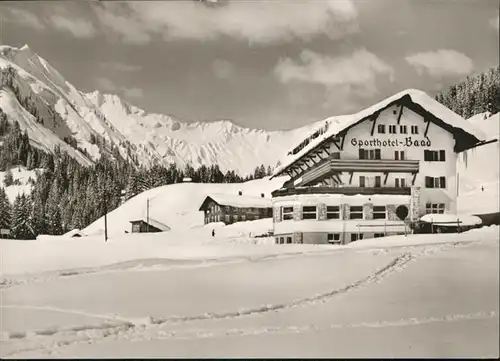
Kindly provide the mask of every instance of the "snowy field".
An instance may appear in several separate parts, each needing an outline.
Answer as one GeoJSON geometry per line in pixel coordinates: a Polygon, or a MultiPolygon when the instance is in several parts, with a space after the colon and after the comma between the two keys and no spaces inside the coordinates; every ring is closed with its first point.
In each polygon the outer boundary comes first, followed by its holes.
{"type": "Polygon", "coordinates": [[[102,237],[67,238],[55,237],[25,242],[6,240],[0,242],[2,269],[0,294],[1,338],[0,357],[8,358],[163,357],[499,357],[499,227],[487,227],[460,234],[416,235],[368,239],[344,246],[294,245],[274,245],[272,238],[253,238],[245,234],[247,230],[267,227],[266,220],[231,227],[220,227],[214,240],[209,234],[212,228],[202,227],[189,233],[173,232],[112,238],[106,244],[102,237]]]}

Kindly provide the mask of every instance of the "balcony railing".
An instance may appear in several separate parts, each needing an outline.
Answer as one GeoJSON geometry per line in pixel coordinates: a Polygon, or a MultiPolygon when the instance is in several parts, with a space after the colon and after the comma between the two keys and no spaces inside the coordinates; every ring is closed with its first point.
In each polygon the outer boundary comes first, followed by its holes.
{"type": "Polygon", "coordinates": [[[419,160],[395,160],[389,159],[367,160],[351,160],[331,159],[330,162],[332,169],[336,171],[353,171],[376,172],[394,172],[417,173],[419,170],[419,160]]]}
{"type": "Polygon", "coordinates": [[[298,180],[295,184],[296,186],[308,184],[326,177],[331,174],[334,174],[338,172],[383,172],[412,173],[419,173],[419,160],[393,160],[389,159],[371,160],[363,160],[355,159],[348,160],[328,158],[324,160],[313,166],[300,175],[298,180]]]}
{"type": "Polygon", "coordinates": [[[272,192],[272,198],[292,195],[315,194],[332,194],[355,195],[359,194],[364,195],[407,195],[411,195],[411,187],[298,187],[296,188],[284,188],[272,192]]]}

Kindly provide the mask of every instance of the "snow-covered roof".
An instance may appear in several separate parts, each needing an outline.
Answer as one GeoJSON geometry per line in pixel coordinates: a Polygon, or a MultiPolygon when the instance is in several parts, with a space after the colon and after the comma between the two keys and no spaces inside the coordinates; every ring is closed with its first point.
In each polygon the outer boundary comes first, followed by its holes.
{"type": "Polygon", "coordinates": [[[324,120],[324,124],[320,129],[316,129],[307,136],[310,136],[319,131],[321,134],[312,140],[301,150],[295,154],[289,154],[281,161],[281,165],[274,170],[273,177],[278,175],[289,166],[316,147],[325,140],[338,134],[347,128],[385,108],[404,97],[409,96],[412,102],[420,106],[450,126],[460,129],[474,136],[479,140],[484,140],[485,136],[482,131],[467,120],[463,118],[422,91],[414,89],[407,89],[383,100],[357,113],[330,117],[324,120]],[[321,128],[326,129],[323,133],[321,128]]]}
{"type": "Polygon", "coordinates": [[[162,231],[169,231],[171,228],[164,224],[151,218],[150,217],[148,221],[146,218],[141,218],[133,220],[130,221],[131,223],[134,222],[142,221],[162,231]]]}
{"type": "Polygon", "coordinates": [[[426,214],[419,219],[422,221],[428,223],[433,223],[434,225],[447,226],[452,227],[457,225],[457,222],[460,222],[460,226],[470,226],[479,225],[483,222],[479,217],[471,215],[442,214],[426,214]]]}
{"type": "Polygon", "coordinates": [[[78,229],[74,229],[64,234],[65,238],[66,237],[81,236],[81,231],[78,229]]]}
{"type": "Polygon", "coordinates": [[[223,194],[209,194],[200,207],[200,211],[209,197],[211,199],[220,205],[236,207],[237,208],[271,208],[272,204],[271,199],[262,197],[250,197],[241,195],[223,194]]]}

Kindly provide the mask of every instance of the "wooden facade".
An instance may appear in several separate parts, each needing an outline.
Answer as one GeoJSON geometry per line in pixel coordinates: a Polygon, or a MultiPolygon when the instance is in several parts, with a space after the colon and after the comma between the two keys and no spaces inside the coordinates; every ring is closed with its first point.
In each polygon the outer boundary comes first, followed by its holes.
{"type": "Polygon", "coordinates": [[[217,222],[221,222],[227,225],[243,221],[249,221],[272,217],[272,206],[270,205],[266,207],[260,206],[248,206],[229,204],[231,202],[218,202],[209,196],[205,200],[199,210],[204,212],[204,222],[205,224],[217,222]]]}
{"type": "Polygon", "coordinates": [[[171,229],[167,226],[161,223],[154,220],[150,220],[149,223],[146,220],[142,219],[138,219],[140,220],[129,221],[132,225],[132,233],[155,233],[162,232],[170,230],[171,229]]]}

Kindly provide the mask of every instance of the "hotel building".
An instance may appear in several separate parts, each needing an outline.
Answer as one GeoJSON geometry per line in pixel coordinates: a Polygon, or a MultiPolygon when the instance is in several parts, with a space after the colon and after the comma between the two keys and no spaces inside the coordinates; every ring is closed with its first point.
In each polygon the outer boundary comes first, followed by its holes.
{"type": "Polygon", "coordinates": [[[411,232],[411,224],[427,213],[447,213],[456,214],[457,185],[456,166],[457,154],[483,143],[484,136],[467,121],[421,91],[415,90],[406,90],[382,101],[356,114],[327,118],[323,125],[290,152],[275,171],[273,177],[287,175],[291,178],[279,189],[272,193],[273,227],[277,243],[335,243],[344,244],[361,239],[411,232]]]}

